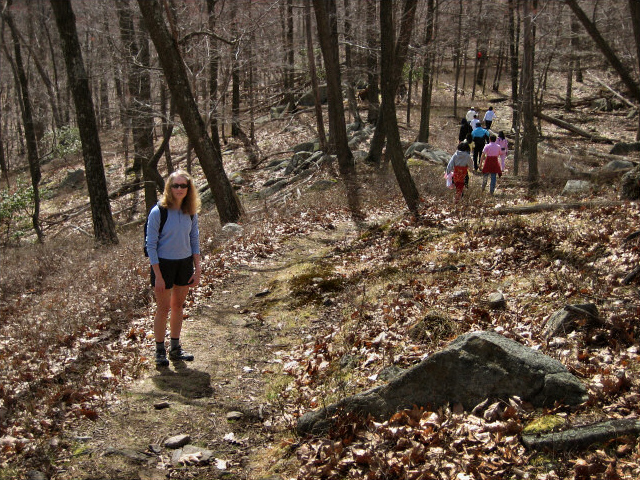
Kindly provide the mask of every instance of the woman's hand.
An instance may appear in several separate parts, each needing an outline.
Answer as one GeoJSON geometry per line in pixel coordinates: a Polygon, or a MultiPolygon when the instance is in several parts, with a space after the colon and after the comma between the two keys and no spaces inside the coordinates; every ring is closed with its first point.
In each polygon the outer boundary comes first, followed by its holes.
{"type": "Polygon", "coordinates": [[[166,290],[166,285],[164,280],[161,275],[156,275],[154,288],[157,293],[162,293],[166,290]]]}
{"type": "Polygon", "coordinates": [[[201,275],[201,271],[200,269],[196,269],[190,279],[188,283],[190,287],[194,287],[198,285],[200,282],[201,275]]]}

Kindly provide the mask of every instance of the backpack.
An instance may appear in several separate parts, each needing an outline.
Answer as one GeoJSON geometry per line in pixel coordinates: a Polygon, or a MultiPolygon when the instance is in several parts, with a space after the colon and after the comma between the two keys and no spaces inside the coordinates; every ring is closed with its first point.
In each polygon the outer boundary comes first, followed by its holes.
{"type": "MultiPolygon", "coordinates": [[[[168,211],[165,207],[158,205],[158,208],[160,212],[161,217],[159,226],[158,235],[160,235],[167,220],[168,216],[168,211]]],[[[148,257],[148,253],[146,244],[146,240],[148,223],[148,215],[144,227],[144,249],[143,247],[145,257],[148,257]]]]}

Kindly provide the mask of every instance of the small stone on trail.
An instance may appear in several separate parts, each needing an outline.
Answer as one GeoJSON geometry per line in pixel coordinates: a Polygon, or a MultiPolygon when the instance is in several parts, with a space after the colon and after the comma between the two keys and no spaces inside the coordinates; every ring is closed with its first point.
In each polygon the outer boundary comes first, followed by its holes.
{"type": "Polygon", "coordinates": [[[489,295],[488,299],[489,307],[493,309],[500,309],[505,307],[506,305],[506,301],[502,293],[498,292],[495,292],[490,295],[489,295]]]}
{"type": "Polygon", "coordinates": [[[228,412],[226,416],[226,419],[230,421],[236,420],[240,420],[244,415],[242,412],[236,411],[230,411],[232,412],[228,412]]]}
{"type": "Polygon", "coordinates": [[[183,435],[177,435],[170,438],[166,440],[164,444],[166,448],[175,449],[180,448],[188,444],[191,440],[189,435],[183,435]]]}
{"type": "Polygon", "coordinates": [[[272,292],[268,289],[267,289],[262,290],[262,291],[255,294],[255,297],[260,297],[265,296],[271,293],[272,292]]]}
{"type": "Polygon", "coordinates": [[[159,410],[169,408],[170,404],[166,401],[161,401],[163,402],[158,402],[153,405],[156,410],[159,410]]]}

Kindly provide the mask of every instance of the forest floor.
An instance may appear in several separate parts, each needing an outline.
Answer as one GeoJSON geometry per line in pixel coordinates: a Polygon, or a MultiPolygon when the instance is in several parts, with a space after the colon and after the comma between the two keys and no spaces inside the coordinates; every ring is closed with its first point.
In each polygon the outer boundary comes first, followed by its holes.
{"type": "MultiPolygon", "coordinates": [[[[637,418],[640,413],[640,370],[638,345],[640,305],[637,281],[625,286],[620,280],[640,262],[639,241],[624,241],[640,224],[638,204],[621,202],[615,180],[596,183],[588,193],[566,196],[561,193],[570,174],[564,163],[586,170],[604,166],[610,145],[593,144],[545,125],[540,145],[541,188],[530,192],[524,175],[513,176],[513,164],[499,182],[495,197],[480,191],[480,177],[474,176],[462,203],[455,207],[439,166],[411,160],[412,174],[424,200],[418,218],[408,215],[391,170],[381,171],[358,165],[366,221],[356,224],[350,219],[340,182],[327,191],[310,189],[320,179],[336,180],[331,170],[323,170],[266,201],[242,197],[248,213],[240,235],[221,231],[214,208],[206,207],[201,216],[204,273],[202,283],[188,298],[182,341],[196,360],[157,369],[153,363],[152,302],[141,244],[141,223],[127,222],[131,198],[113,203],[120,226],[120,245],[107,252],[92,251],[81,233],[88,223],[57,226],[48,246],[31,253],[22,247],[3,259],[3,316],[9,320],[2,333],[0,356],[6,364],[0,419],[2,425],[0,479],[23,478],[36,470],[55,480],[266,478],[442,478],[631,479],[640,476],[640,447],[636,438],[623,438],[608,444],[568,453],[527,451],[519,442],[519,434],[536,419],[552,417],[566,427],[611,418],[637,418]],[[494,330],[558,359],[588,386],[591,401],[574,409],[561,405],[546,412],[508,408],[508,400],[480,418],[453,406],[420,412],[417,424],[410,417],[350,425],[326,437],[300,438],[295,431],[296,419],[304,412],[382,383],[390,367],[405,368],[443,347],[459,334],[475,330],[494,330]],[[540,335],[545,320],[564,305],[594,302],[605,325],[584,325],[573,333],[546,343],[540,335]],[[500,207],[566,202],[603,202],[600,206],[517,215],[498,215],[500,207]],[[192,449],[178,458],[163,442],[176,435],[189,435],[192,449]],[[486,297],[497,290],[506,296],[506,310],[487,310],[486,297]],[[407,333],[427,321],[426,335],[415,339],[407,333]]],[[[619,141],[632,141],[637,120],[626,120],[623,112],[598,112],[584,106],[563,118],[619,141]]],[[[281,151],[309,138],[312,119],[303,115],[286,124],[278,121],[258,132],[270,151],[281,151]]],[[[432,144],[450,153],[456,146],[458,124],[445,102],[433,107],[432,144]]],[[[257,191],[272,172],[246,169],[241,150],[230,150],[225,158],[257,191]]],[[[66,189],[47,197],[44,216],[82,202],[83,193],[66,189]]],[[[80,164],[70,159],[50,165],[44,176],[54,185],[80,164]]],[[[117,185],[126,167],[117,155],[106,163],[110,186],[117,185]]],[[[506,103],[497,106],[499,129],[510,130],[506,103]]],[[[411,141],[417,127],[402,124],[402,137],[411,141]]],[[[473,100],[480,109],[491,97],[473,100]]],[[[103,149],[118,151],[115,141],[103,149]]],[[[595,92],[585,86],[585,98],[595,92]]]]}

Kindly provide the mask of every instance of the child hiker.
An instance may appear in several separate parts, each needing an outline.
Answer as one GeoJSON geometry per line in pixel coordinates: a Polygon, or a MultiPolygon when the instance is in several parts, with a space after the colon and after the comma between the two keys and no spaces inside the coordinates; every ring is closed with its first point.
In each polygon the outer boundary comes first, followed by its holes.
{"type": "Polygon", "coordinates": [[[500,159],[501,169],[504,174],[505,170],[505,161],[508,154],[508,142],[503,131],[499,131],[496,142],[500,147],[500,153],[499,157],[500,159]]]}
{"type": "Polygon", "coordinates": [[[456,189],[455,198],[455,203],[457,203],[463,195],[463,190],[465,186],[465,178],[467,175],[469,168],[473,167],[473,160],[470,154],[470,145],[466,142],[461,142],[458,146],[456,151],[451,158],[447,166],[446,173],[453,173],[453,179],[452,179],[456,189]]]}
{"type": "Polygon", "coordinates": [[[501,151],[499,146],[496,142],[497,138],[495,134],[490,134],[490,143],[485,146],[483,150],[481,160],[483,177],[482,184],[482,190],[484,192],[489,175],[491,177],[490,186],[490,194],[493,195],[496,187],[496,175],[502,176],[502,172],[499,161],[498,159],[501,151]]]}

